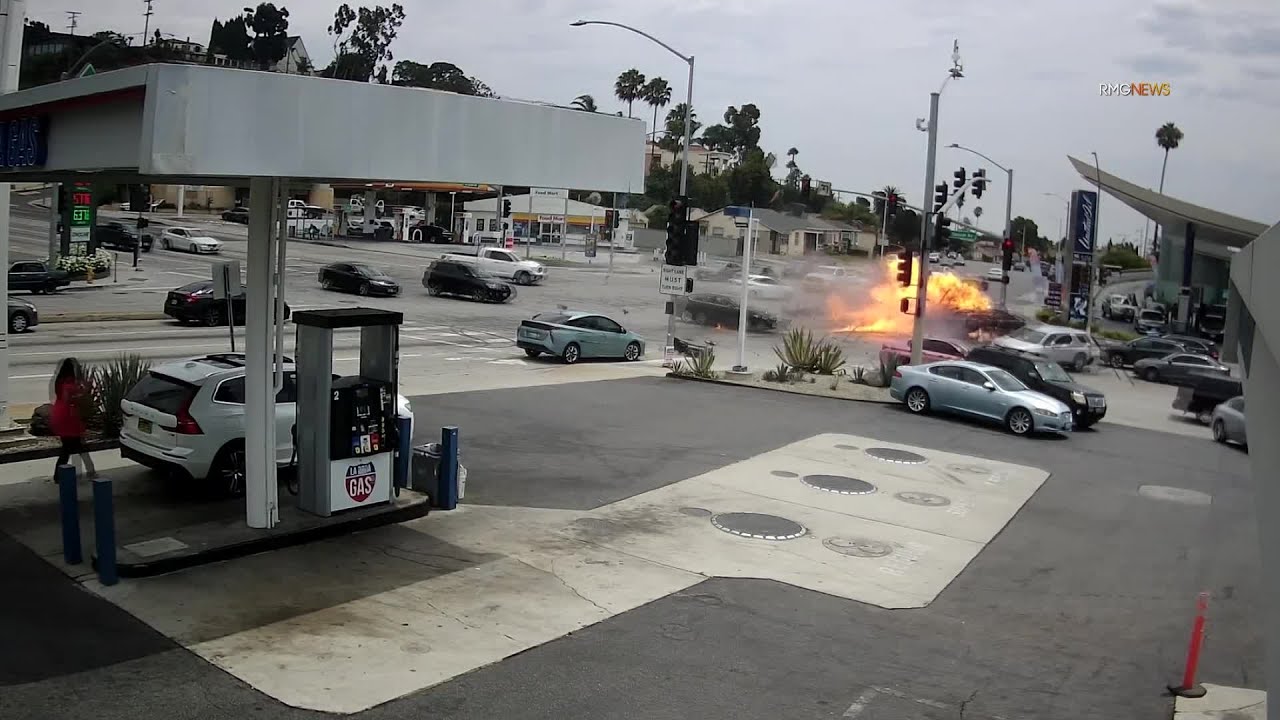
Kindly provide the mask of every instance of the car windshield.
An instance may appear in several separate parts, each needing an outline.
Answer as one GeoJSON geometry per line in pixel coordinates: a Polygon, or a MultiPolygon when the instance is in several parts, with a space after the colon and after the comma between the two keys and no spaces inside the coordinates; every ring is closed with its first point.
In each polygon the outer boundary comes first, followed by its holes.
{"type": "Polygon", "coordinates": [[[997,387],[1002,390],[1010,392],[1026,390],[1026,386],[1006,371],[993,369],[985,372],[997,387]]]}
{"type": "Polygon", "coordinates": [[[356,272],[365,277],[373,279],[390,279],[390,276],[382,270],[366,265],[360,264],[352,265],[356,272]]]}
{"type": "Polygon", "coordinates": [[[1158,322],[1163,322],[1164,317],[1162,312],[1153,310],[1144,310],[1141,314],[1141,319],[1144,320],[1158,322]]]}
{"type": "Polygon", "coordinates": [[[1070,376],[1056,363],[1038,362],[1034,364],[1041,378],[1050,382],[1072,382],[1070,376]]]}
{"type": "Polygon", "coordinates": [[[1008,334],[1009,338],[1033,344],[1041,344],[1044,340],[1047,334],[1037,331],[1026,328],[1022,328],[1008,334]]]}

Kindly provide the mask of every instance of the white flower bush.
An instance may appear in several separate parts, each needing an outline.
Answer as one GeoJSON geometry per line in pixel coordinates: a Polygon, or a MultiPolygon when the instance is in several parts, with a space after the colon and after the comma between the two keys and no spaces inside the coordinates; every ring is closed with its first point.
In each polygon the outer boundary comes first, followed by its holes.
{"type": "Polygon", "coordinates": [[[87,255],[59,256],[56,263],[57,269],[65,271],[71,274],[84,274],[91,270],[97,275],[108,271],[112,268],[112,255],[108,252],[99,248],[95,253],[87,255]]]}

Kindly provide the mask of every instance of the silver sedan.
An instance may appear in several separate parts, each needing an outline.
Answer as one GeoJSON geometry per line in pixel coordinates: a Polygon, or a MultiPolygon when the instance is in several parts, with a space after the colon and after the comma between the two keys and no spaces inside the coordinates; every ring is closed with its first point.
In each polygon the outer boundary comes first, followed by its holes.
{"type": "Polygon", "coordinates": [[[1059,400],[1031,390],[1008,372],[995,367],[966,361],[945,361],[914,366],[901,366],[896,370],[890,386],[890,396],[904,403],[909,411],[919,414],[934,410],[965,415],[1001,424],[1013,434],[1026,436],[1038,431],[1069,432],[1073,429],[1073,416],[1070,408],[1059,400]]]}
{"type": "Polygon", "coordinates": [[[1236,443],[1247,447],[1247,438],[1245,416],[1245,401],[1243,396],[1239,396],[1219,404],[1212,413],[1211,426],[1214,440],[1221,443],[1236,443]]]}

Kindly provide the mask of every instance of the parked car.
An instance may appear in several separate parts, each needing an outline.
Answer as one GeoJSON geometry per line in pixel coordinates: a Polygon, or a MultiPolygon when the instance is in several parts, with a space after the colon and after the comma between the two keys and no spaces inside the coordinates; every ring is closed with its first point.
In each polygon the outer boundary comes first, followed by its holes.
{"type": "MultiPolygon", "coordinates": [[[[245,472],[245,355],[237,353],[216,354],[165,363],[152,368],[126,395],[121,404],[123,422],[120,434],[121,457],[172,474],[186,480],[204,481],[214,490],[234,495],[243,492],[245,472]]],[[[283,386],[276,396],[275,454],[277,466],[290,466],[293,455],[293,431],[296,421],[297,380],[294,362],[284,357],[283,386]]],[[[413,418],[408,399],[398,395],[398,415],[413,418]]]]}
{"type": "Polygon", "coordinates": [[[1136,331],[1141,334],[1155,336],[1166,334],[1169,330],[1168,319],[1166,315],[1162,310],[1152,309],[1145,309],[1138,312],[1134,321],[1136,331]]]}
{"type": "Polygon", "coordinates": [[[514,288],[473,265],[446,259],[441,259],[432,263],[424,272],[422,282],[432,296],[449,295],[467,297],[478,302],[491,302],[502,303],[513,299],[516,294],[514,288]]]}
{"type": "Polygon", "coordinates": [[[576,311],[560,311],[537,314],[530,320],[523,320],[517,330],[517,345],[532,359],[544,353],[561,358],[566,364],[573,364],[584,358],[616,358],[632,361],[640,359],[644,355],[645,341],[641,337],[627,330],[615,321],[603,315],[576,311]]]}
{"type": "Polygon", "coordinates": [[[1103,349],[1103,362],[1114,368],[1122,368],[1130,366],[1143,359],[1164,357],[1172,353],[1184,352],[1187,348],[1178,342],[1167,338],[1156,338],[1145,337],[1135,339],[1118,346],[1109,346],[1103,349]]]}
{"type": "Polygon", "coordinates": [[[161,246],[167,250],[180,250],[195,253],[218,253],[221,249],[221,243],[214,238],[198,234],[195,229],[180,227],[170,227],[164,229],[161,234],[161,246]]]}
{"type": "Polygon", "coordinates": [[[1230,376],[1230,368],[1207,356],[1183,352],[1176,352],[1160,358],[1148,358],[1137,361],[1133,369],[1135,374],[1147,381],[1173,383],[1186,379],[1193,374],[1208,374],[1230,376]]]}
{"type": "MultiPolygon", "coordinates": [[[[768,300],[788,300],[794,295],[793,290],[772,277],[764,275],[754,274],[748,276],[747,283],[749,297],[753,297],[768,300]]],[[[742,280],[740,276],[731,280],[736,284],[741,285],[742,280]]]]}
{"type": "Polygon", "coordinates": [[[1219,350],[1217,345],[1207,339],[1183,335],[1171,334],[1160,336],[1159,339],[1174,342],[1181,346],[1188,352],[1195,354],[1199,354],[1206,355],[1216,360],[1219,359],[1219,350]]]}
{"type": "Polygon", "coordinates": [[[996,346],[983,346],[968,352],[967,360],[1000,368],[1008,372],[1029,388],[1054,398],[1069,406],[1072,410],[1074,427],[1080,429],[1088,428],[1104,417],[1107,409],[1106,397],[1103,393],[1076,382],[1057,364],[1034,355],[996,346]]]}
{"type": "Polygon", "coordinates": [[[995,340],[996,345],[1037,355],[1079,372],[1100,357],[1099,348],[1086,331],[1056,326],[1041,325],[1024,327],[995,340]]]}
{"type": "Polygon", "coordinates": [[[245,207],[235,207],[221,213],[221,220],[243,224],[248,224],[250,212],[249,208],[245,207]]]}
{"type": "Polygon", "coordinates": [[[742,270],[741,265],[735,262],[728,262],[714,268],[699,266],[695,273],[696,279],[707,281],[720,281],[718,282],[730,281],[736,278],[740,278],[742,270]]]}
{"type": "Polygon", "coordinates": [[[132,253],[139,243],[139,236],[141,235],[140,252],[151,252],[153,244],[153,237],[148,233],[139,233],[136,228],[118,221],[111,221],[94,227],[94,236],[99,246],[104,248],[125,251],[132,253]]]}
{"type": "Polygon", "coordinates": [[[545,279],[546,269],[544,265],[535,261],[522,259],[512,252],[501,248],[489,247],[482,247],[472,251],[451,252],[443,255],[441,259],[474,266],[492,276],[512,281],[520,285],[534,285],[545,279]]]}
{"type": "Polygon", "coordinates": [[[65,271],[49,267],[47,263],[39,261],[19,261],[11,264],[8,271],[8,285],[10,292],[21,290],[26,290],[33,294],[52,293],[70,284],[69,274],[65,271]]]}
{"type": "MultiPolygon", "coordinates": [[[[713,294],[690,294],[677,299],[675,309],[678,316],[682,321],[702,325],[708,325],[737,328],[739,323],[740,307],[738,300],[727,295],[713,294]]],[[[764,310],[748,307],[748,331],[768,331],[776,328],[778,324],[777,316],[764,310]]]]}
{"type": "MultiPolygon", "coordinates": [[[[950,360],[960,360],[965,359],[970,347],[965,343],[956,340],[935,338],[924,338],[922,342],[922,363],[929,363],[950,360]]],[[[880,362],[886,364],[892,359],[896,357],[899,364],[910,364],[912,352],[912,340],[902,341],[891,341],[883,344],[879,354],[880,362]]]]}
{"type": "Polygon", "coordinates": [[[324,266],[318,273],[317,278],[324,289],[355,293],[364,296],[372,295],[395,296],[400,293],[401,287],[392,277],[383,271],[361,263],[334,263],[324,266]]]}
{"type": "Polygon", "coordinates": [[[449,244],[453,242],[453,234],[445,228],[422,221],[412,226],[409,231],[408,238],[409,242],[444,244],[449,244]]]}
{"type": "Polygon", "coordinates": [[[807,273],[802,280],[802,287],[807,290],[816,291],[826,290],[835,284],[846,282],[851,278],[850,272],[844,267],[834,265],[820,266],[817,270],[807,273]]]}
{"type": "MultiPolygon", "coordinates": [[[[185,285],[169,292],[164,305],[164,313],[182,323],[196,323],[212,327],[227,324],[227,300],[214,298],[214,285],[212,280],[202,280],[185,285]]],[[[246,295],[243,288],[241,293],[233,297],[231,301],[234,323],[238,325],[244,324],[246,315],[246,295]]],[[[286,320],[291,316],[291,310],[287,302],[284,305],[284,316],[286,320]]]]}
{"type": "Polygon", "coordinates": [[[8,333],[13,334],[20,334],[29,331],[39,324],[38,310],[33,303],[9,295],[8,302],[8,333]]]}
{"type": "Polygon", "coordinates": [[[890,396],[904,403],[911,413],[921,414],[934,410],[959,414],[999,423],[1014,434],[1026,436],[1038,431],[1069,432],[1073,427],[1073,416],[1070,408],[1058,400],[1031,390],[1011,374],[996,367],[965,361],[949,361],[915,366],[902,366],[896,370],[890,384],[890,396]]]}
{"type": "Polygon", "coordinates": [[[1202,337],[1215,342],[1220,342],[1224,339],[1227,307],[1223,304],[1215,305],[1202,305],[1197,314],[1196,323],[1196,331],[1202,337]]]}
{"type": "Polygon", "coordinates": [[[1128,296],[1119,294],[1114,294],[1106,297],[1101,304],[1101,313],[1103,318],[1126,322],[1133,321],[1138,309],[1128,296]]]}
{"type": "Polygon", "coordinates": [[[1211,427],[1214,440],[1221,443],[1237,443],[1247,448],[1248,442],[1247,437],[1245,415],[1245,400],[1243,396],[1238,396],[1220,404],[1212,411],[1211,427]]]}
{"type": "Polygon", "coordinates": [[[1213,411],[1224,402],[1243,394],[1243,383],[1238,379],[1222,375],[1193,373],[1181,380],[1172,405],[1173,409],[1194,415],[1201,423],[1210,424],[1213,418],[1213,411]]]}

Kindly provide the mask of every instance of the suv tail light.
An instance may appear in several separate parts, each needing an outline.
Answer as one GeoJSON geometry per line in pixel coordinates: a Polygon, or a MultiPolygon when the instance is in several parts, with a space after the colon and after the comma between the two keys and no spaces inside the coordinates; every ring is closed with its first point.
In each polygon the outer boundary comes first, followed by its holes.
{"type": "Polygon", "coordinates": [[[189,411],[196,394],[192,392],[185,398],[175,414],[176,422],[175,427],[171,429],[174,433],[184,435],[199,435],[203,434],[203,430],[194,418],[189,411]]]}
{"type": "Polygon", "coordinates": [[[901,371],[895,368],[893,375],[893,377],[897,378],[901,378],[902,376],[901,371]]]}

